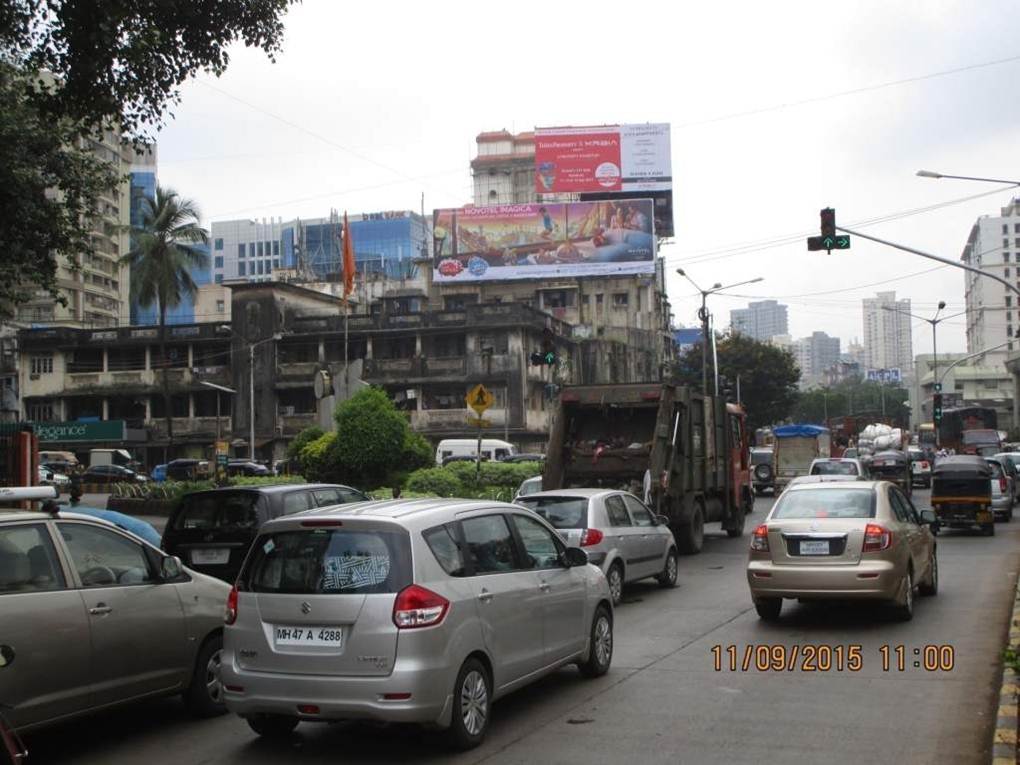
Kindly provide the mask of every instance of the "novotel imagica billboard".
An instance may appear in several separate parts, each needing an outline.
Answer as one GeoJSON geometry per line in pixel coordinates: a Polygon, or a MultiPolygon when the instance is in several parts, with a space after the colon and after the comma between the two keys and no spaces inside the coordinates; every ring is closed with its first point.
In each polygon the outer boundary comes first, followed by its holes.
{"type": "Polygon", "coordinates": [[[654,273],[656,247],[652,201],[647,199],[546,204],[539,203],[435,210],[433,218],[433,277],[436,282],[461,282],[599,275],[654,273]]]}

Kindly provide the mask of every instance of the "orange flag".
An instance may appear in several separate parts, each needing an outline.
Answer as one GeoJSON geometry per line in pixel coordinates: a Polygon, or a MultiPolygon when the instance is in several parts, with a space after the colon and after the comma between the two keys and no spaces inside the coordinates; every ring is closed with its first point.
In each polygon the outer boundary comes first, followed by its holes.
{"type": "Polygon", "coordinates": [[[344,214],[343,231],[342,254],[343,282],[344,286],[343,294],[345,303],[348,296],[354,290],[355,268],[353,241],[346,211],[344,214]]]}

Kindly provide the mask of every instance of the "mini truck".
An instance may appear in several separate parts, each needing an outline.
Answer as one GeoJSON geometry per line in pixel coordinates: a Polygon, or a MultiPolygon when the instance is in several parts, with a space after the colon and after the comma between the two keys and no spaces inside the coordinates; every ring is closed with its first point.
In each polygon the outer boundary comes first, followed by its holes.
{"type": "Polygon", "coordinates": [[[746,417],[742,408],[719,397],[702,395],[686,387],[653,383],[571,386],[563,387],[550,435],[543,478],[543,490],[563,488],[624,488],[643,498],[656,514],[665,516],[682,553],[693,554],[703,549],[704,523],[719,522],[732,538],[743,534],[746,514],[753,509],[746,417]]]}

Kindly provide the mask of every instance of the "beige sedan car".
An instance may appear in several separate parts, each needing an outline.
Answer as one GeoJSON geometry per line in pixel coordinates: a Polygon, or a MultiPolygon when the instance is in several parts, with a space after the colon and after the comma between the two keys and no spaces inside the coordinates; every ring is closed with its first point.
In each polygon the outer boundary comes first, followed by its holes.
{"type": "Polygon", "coordinates": [[[746,575],[756,609],[762,620],[778,619],[784,598],[811,600],[870,599],[890,603],[903,620],[912,619],[915,589],[922,595],[936,595],[938,587],[936,544],[931,528],[936,521],[933,511],[918,512],[898,487],[886,481],[859,481],[855,482],[817,483],[791,486],[776,503],[766,519],[753,533],[746,575]]]}

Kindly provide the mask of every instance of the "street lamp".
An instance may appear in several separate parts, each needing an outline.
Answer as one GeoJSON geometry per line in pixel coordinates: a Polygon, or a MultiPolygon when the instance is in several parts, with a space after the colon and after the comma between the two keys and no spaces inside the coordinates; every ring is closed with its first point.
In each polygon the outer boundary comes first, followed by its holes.
{"type": "Polygon", "coordinates": [[[217,441],[221,441],[221,427],[220,396],[220,392],[224,392],[230,394],[235,394],[238,392],[231,388],[206,381],[199,381],[199,384],[217,391],[216,398],[216,415],[217,437],[217,441]]]}
{"type": "Polygon", "coordinates": [[[953,179],[1006,184],[1020,186],[1020,181],[988,178],[945,174],[927,170],[918,170],[915,174],[919,177],[937,179],[953,179]]]}
{"type": "Polygon", "coordinates": [[[255,423],[254,419],[255,413],[254,386],[254,352],[256,347],[266,343],[279,341],[283,337],[283,333],[277,332],[269,337],[251,343],[246,341],[228,325],[222,325],[218,328],[228,332],[233,336],[248,346],[249,356],[249,423],[250,427],[249,456],[250,461],[255,461],[255,423]]]}
{"type": "MultiPolygon", "coordinates": [[[[709,314],[707,310],[707,296],[727,289],[763,281],[762,276],[752,279],[724,286],[718,282],[714,283],[711,289],[703,290],[697,284],[682,268],[677,268],[676,272],[689,281],[702,296],[702,304],[698,314],[702,324],[703,335],[702,350],[702,393],[707,395],[707,344],[709,340],[709,314]]],[[[715,394],[718,395],[718,372],[717,365],[713,364],[714,376],[714,386],[715,394]]],[[[713,356],[715,347],[714,332],[711,339],[713,346],[713,356]]]]}

